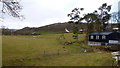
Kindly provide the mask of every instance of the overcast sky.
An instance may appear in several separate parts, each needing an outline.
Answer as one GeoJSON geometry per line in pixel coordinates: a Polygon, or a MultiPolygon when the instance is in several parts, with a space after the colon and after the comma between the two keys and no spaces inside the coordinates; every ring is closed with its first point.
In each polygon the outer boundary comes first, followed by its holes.
{"type": "Polygon", "coordinates": [[[54,23],[62,22],[66,22],[70,19],[67,16],[67,14],[71,12],[72,9],[77,7],[80,8],[85,8],[85,13],[89,12],[93,12],[95,10],[104,3],[107,3],[108,5],[112,5],[112,10],[110,11],[114,12],[112,11],[117,11],[118,9],[118,1],[120,1],[120,0],[21,0],[21,2],[20,2],[23,7],[23,9],[21,13],[22,14],[25,16],[25,20],[22,21],[18,19],[10,17],[11,16],[6,15],[2,15],[4,18],[3,23],[1,20],[0,22],[0,26],[4,25],[5,26],[11,29],[20,29],[24,27],[38,27],[54,23]]]}

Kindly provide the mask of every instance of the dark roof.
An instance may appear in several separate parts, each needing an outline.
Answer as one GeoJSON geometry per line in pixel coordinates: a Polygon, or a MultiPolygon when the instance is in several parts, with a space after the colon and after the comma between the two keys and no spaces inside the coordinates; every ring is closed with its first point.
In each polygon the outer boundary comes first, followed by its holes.
{"type": "Polygon", "coordinates": [[[93,32],[95,33],[90,33],[90,35],[108,35],[114,32],[93,32]]]}

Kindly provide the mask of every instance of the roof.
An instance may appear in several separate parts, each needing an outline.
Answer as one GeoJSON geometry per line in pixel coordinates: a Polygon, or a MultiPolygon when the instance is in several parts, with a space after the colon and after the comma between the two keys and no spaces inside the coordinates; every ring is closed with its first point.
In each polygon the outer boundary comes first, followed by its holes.
{"type": "Polygon", "coordinates": [[[90,35],[108,35],[114,32],[93,32],[95,33],[90,33],[90,35]]]}

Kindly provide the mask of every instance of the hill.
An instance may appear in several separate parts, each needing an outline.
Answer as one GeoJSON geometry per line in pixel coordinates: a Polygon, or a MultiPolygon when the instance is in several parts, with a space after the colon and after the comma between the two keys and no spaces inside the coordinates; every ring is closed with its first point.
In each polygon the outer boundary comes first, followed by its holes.
{"type": "MultiPolygon", "coordinates": [[[[73,28],[73,24],[71,23],[72,24],[66,23],[54,23],[56,24],[52,24],[40,27],[26,27],[22,29],[15,31],[14,34],[15,34],[19,35],[17,34],[24,35],[28,35],[35,34],[36,35],[41,34],[54,33],[64,33],[65,31],[65,29],[67,29],[71,32],[73,28]]],[[[80,26],[79,29],[81,29],[80,26]]],[[[79,26],[79,25],[78,24],[78,26],[79,26]]]]}
{"type": "MultiPolygon", "coordinates": [[[[69,23],[65,22],[66,23],[56,23],[52,24],[39,27],[25,27],[21,29],[17,30],[5,29],[4,28],[2,32],[4,36],[5,35],[12,35],[10,34],[15,35],[33,35],[48,34],[52,34],[61,33],[65,33],[66,32],[65,29],[66,29],[71,32],[72,32],[73,28],[74,28],[74,24],[73,23],[69,23]]],[[[119,29],[119,25],[116,23],[112,23],[110,24],[106,27],[106,31],[108,32],[112,31],[113,28],[117,28],[118,27],[119,29]]],[[[86,31],[87,25],[86,23],[80,23],[78,24],[77,25],[79,30],[81,30],[82,29],[84,33],[86,31]]]]}

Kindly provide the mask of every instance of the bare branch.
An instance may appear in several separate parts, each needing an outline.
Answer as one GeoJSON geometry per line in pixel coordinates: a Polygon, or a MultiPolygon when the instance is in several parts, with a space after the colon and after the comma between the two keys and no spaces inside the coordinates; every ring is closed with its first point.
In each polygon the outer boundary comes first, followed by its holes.
{"type": "Polygon", "coordinates": [[[21,9],[22,11],[22,6],[20,5],[18,1],[14,0],[0,0],[0,2],[4,3],[3,4],[2,11],[2,13],[7,13],[7,14],[16,18],[21,18],[25,16],[21,15],[20,14],[21,9]]]}

